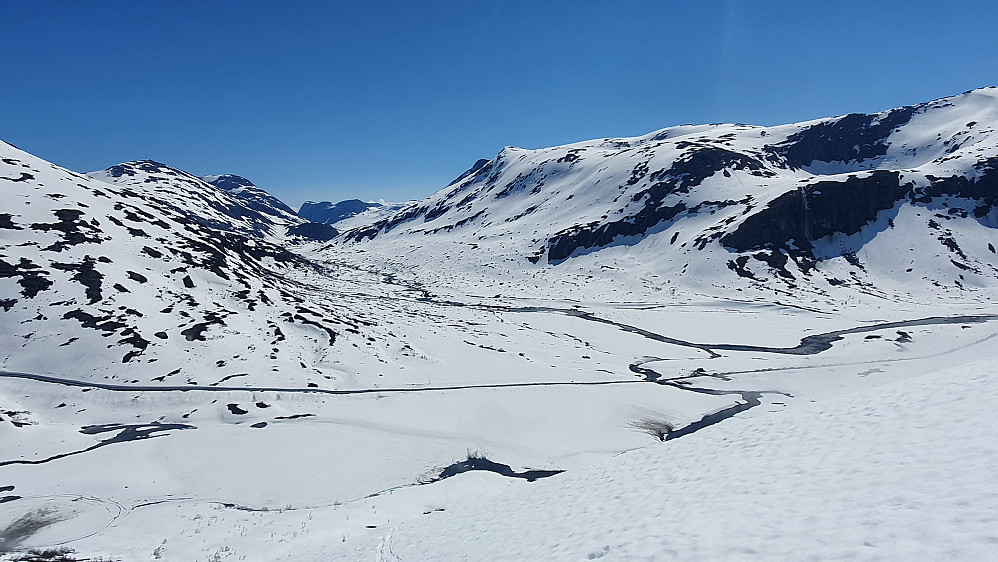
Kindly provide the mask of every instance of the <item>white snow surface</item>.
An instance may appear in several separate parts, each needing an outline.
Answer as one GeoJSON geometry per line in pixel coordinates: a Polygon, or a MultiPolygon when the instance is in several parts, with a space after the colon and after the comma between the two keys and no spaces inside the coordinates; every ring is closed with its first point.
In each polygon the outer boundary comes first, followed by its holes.
{"type": "Polygon", "coordinates": [[[998,486],[994,469],[998,460],[998,419],[994,415],[998,385],[998,369],[992,361],[984,361],[751,419],[737,419],[679,440],[621,454],[588,469],[508,491],[490,501],[468,504],[392,528],[345,558],[363,559],[374,551],[387,560],[840,560],[989,560],[998,552],[998,486]]]}

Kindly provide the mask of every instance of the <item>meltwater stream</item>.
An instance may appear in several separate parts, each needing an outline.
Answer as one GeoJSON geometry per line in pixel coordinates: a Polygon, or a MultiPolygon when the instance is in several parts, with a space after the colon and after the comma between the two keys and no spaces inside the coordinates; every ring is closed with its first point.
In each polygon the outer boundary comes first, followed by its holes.
{"type": "MultiPolygon", "coordinates": [[[[680,390],[716,396],[738,395],[742,400],[729,407],[703,415],[700,420],[670,431],[663,437],[663,441],[678,438],[715,424],[761,404],[761,397],[770,392],[702,388],[664,379],[660,373],[643,366],[646,361],[629,364],[629,370],[643,376],[644,380],[626,380],[566,382],[560,381],[408,388],[381,388],[344,390],[313,388],[256,387],[119,385],[20,372],[0,371],[0,378],[20,378],[55,384],[122,392],[202,392],[263,391],[344,395],[444,391],[540,386],[590,386],[620,384],[651,383],[669,386],[680,390]]],[[[606,325],[659,342],[702,350],[712,357],[720,357],[717,351],[731,351],[799,355],[814,355],[829,349],[846,335],[892,329],[931,325],[984,323],[998,319],[998,315],[965,315],[949,317],[936,317],[880,323],[806,336],[795,347],[774,347],[739,344],[710,344],[690,342],[600,317],[584,310],[549,307],[515,307],[491,305],[471,305],[450,301],[437,301],[423,297],[419,300],[445,306],[480,308],[499,312],[560,314],[606,325]]],[[[111,444],[152,437],[159,433],[180,429],[195,429],[187,424],[154,424],[90,426],[83,428],[82,433],[118,432],[115,436],[84,449],[35,460],[19,459],[0,461],[0,466],[15,464],[39,464],[82,453],[111,444]]],[[[483,459],[470,459],[448,466],[435,481],[468,471],[487,470],[506,476],[531,480],[556,474],[561,471],[526,471],[518,474],[508,466],[483,459]]]]}

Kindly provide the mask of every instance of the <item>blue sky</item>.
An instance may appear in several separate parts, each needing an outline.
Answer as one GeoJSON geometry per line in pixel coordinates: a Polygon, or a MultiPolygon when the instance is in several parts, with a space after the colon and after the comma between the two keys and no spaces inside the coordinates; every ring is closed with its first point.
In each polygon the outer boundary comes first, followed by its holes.
{"type": "Polygon", "coordinates": [[[282,2],[85,2],[5,1],[0,19],[0,139],[68,168],[84,172],[129,160],[151,158],[197,174],[232,173],[246,176],[296,208],[304,200],[423,198],[442,187],[481,157],[490,158],[507,145],[535,148],[610,136],[632,136],[679,123],[736,122],[768,125],[911,104],[998,83],[998,35],[993,30],[998,2],[711,0],[604,1],[282,2]]]}

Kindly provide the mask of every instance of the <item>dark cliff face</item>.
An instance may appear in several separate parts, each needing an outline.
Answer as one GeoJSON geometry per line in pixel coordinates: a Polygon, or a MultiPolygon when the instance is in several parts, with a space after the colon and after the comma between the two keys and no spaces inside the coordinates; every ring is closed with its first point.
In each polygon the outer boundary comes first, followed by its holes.
{"type": "Polygon", "coordinates": [[[339,233],[335,228],[328,224],[313,222],[307,222],[302,224],[288,227],[288,235],[297,236],[313,240],[322,241],[328,241],[336,237],[339,233]]]}
{"type": "Polygon", "coordinates": [[[976,178],[969,178],[962,176],[955,176],[944,178],[928,176],[931,182],[928,187],[920,188],[915,191],[912,196],[912,202],[927,204],[934,198],[947,196],[961,198],[976,202],[972,212],[976,218],[980,219],[987,215],[990,211],[998,206],[998,157],[991,157],[977,163],[973,168],[978,174],[976,178]]]}
{"type": "Polygon", "coordinates": [[[973,216],[980,220],[998,208],[998,158],[991,158],[977,163],[978,178],[970,178],[959,175],[942,178],[927,175],[928,185],[916,187],[913,181],[902,183],[900,172],[877,170],[866,174],[849,176],[845,181],[818,181],[783,194],[772,201],[763,209],[745,219],[735,230],[721,238],[722,245],[735,251],[742,252],[764,249],[783,249],[794,255],[812,257],[812,242],[836,233],[850,235],[858,233],[863,227],[876,221],[879,213],[893,208],[902,202],[925,207],[945,198],[949,215],[973,216]]]}
{"type": "Polygon", "coordinates": [[[372,208],[376,208],[382,206],[378,203],[370,203],[355,199],[343,201],[335,204],[328,202],[304,202],[297,214],[304,219],[317,223],[322,223],[331,224],[356,215],[372,208]]]}
{"type": "Polygon", "coordinates": [[[787,138],[784,142],[766,146],[767,151],[779,157],[773,160],[778,163],[781,161],[791,168],[805,168],[815,161],[826,162],[841,162],[860,161],[885,155],[888,147],[886,139],[894,129],[907,123],[917,111],[917,107],[903,107],[879,115],[850,114],[836,120],[823,122],[809,127],[787,138]]]}
{"type": "Polygon", "coordinates": [[[849,235],[859,232],[862,227],[876,220],[878,213],[891,208],[911,192],[912,183],[901,185],[899,172],[878,170],[868,174],[850,176],[844,181],[819,181],[783,194],[772,201],[762,210],[749,216],[732,232],[720,238],[722,245],[740,252],[764,249],[783,249],[813,258],[811,242],[834,233],[849,235]]]}
{"type": "Polygon", "coordinates": [[[649,174],[646,164],[638,164],[628,181],[633,185],[647,177],[651,185],[632,196],[634,202],[644,201],[641,209],[633,215],[613,222],[593,223],[574,227],[558,233],[548,240],[548,262],[556,262],[566,259],[578,250],[604,247],[613,243],[619,237],[641,236],[653,228],[673,219],[688,209],[686,204],[680,201],[669,205],[663,203],[669,195],[689,192],[707,178],[726,170],[748,170],[752,174],[765,177],[774,175],[759,160],[750,156],[713,146],[694,148],[675,161],[670,168],[658,170],[649,174]]]}

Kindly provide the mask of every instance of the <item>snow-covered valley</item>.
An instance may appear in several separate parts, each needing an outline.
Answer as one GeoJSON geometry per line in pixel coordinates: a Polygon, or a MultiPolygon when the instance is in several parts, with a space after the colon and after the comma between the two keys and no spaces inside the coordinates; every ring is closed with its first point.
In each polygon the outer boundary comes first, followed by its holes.
{"type": "Polygon", "coordinates": [[[29,560],[31,550],[64,549],[63,559],[179,560],[786,559],[984,559],[997,548],[994,426],[998,259],[994,88],[909,108],[770,128],[729,125],[675,127],[634,139],[606,139],[534,151],[509,148],[432,196],[369,224],[334,224],[336,237],[312,236],[309,223],[251,184],[227,189],[182,172],[151,161],[127,163],[82,176],[3,144],[0,185],[6,200],[0,219],[0,551],[2,560],[29,560]]]}

